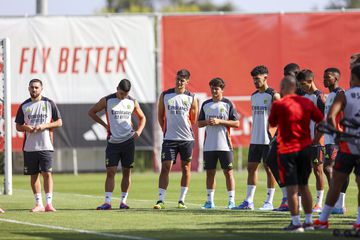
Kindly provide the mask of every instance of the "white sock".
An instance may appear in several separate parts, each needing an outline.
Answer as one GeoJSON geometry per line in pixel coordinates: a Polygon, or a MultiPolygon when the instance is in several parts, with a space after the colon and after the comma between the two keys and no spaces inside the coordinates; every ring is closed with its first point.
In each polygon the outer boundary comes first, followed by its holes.
{"type": "Polygon", "coordinates": [[[34,193],[35,203],[38,205],[43,206],[42,199],[42,194],[40,193],[36,193],[35,195],[34,193]]]}
{"type": "Polygon", "coordinates": [[[322,207],[322,203],[324,194],[324,190],[318,190],[317,193],[317,197],[316,204],[320,206],[321,207],[322,207]]]}
{"type": "Polygon", "coordinates": [[[312,214],[311,213],[309,214],[305,214],[305,223],[308,224],[312,224],[313,223],[312,214]]]}
{"type": "Polygon", "coordinates": [[[179,199],[179,201],[185,202],[185,198],[188,191],[188,187],[183,187],[182,185],[179,199]]]}
{"type": "Polygon", "coordinates": [[[111,204],[112,192],[105,192],[105,203],[110,204],[111,204]]]}
{"type": "Polygon", "coordinates": [[[254,196],[256,188],[256,186],[254,185],[247,185],[247,191],[246,198],[245,200],[250,203],[253,203],[254,196]]]}
{"type": "Polygon", "coordinates": [[[319,217],[319,220],[322,222],[328,221],[328,219],[334,207],[329,206],[325,204],[319,217]]]}
{"type": "Polygon", "coordinates": [[[338,199],[336,203],[335,204],[335,208],[344,208],[345,206],[345,195],[347,194],[340,192],[339,198],[338,199]]]}
{"type": "Polygon", "coordinates": [[[267,188],[267,196],[265,202],[271,203],[272,205],[274,196],[275,190],[275,188],[267,188]]]}
{"type": "Polygon", "coordinates": [[[207,201],[210,202],[214,202],[214,194],[215,190],[213,189],[207,189],[207,201]]]}
{"type": "Polygon", "coordinates": [[[296,216],[291,216],[292,222],[293,225],[297,226],[301,225],[300,215],[294,215],[296,216]]]}
{"type": "Polygon", "coordinates": [[[283,197],[283,198],[287,198],[287,192],[286,187],[282,187],[281,189],[283,197]]]}
{"type": "Polygon", "coordinates": [[[358,207],[358,211],[356,224],[360,224],[360,207],[358,207]]]}
{"type": "Polygon", "coordinates": [[[228,201],[231,202],[235,202],[235,190],[230,190],[232,191],[228,191],[228,201]]]}
{"type": "Polygon", "coordinates": [[[160,201],[164,202],[165,200],[166,193],[166,189],[159,188],[159,201],[160,201]]]}
{"type": "Polygon", "coordinates": [[[128,195],[128,192],[122,192],[121,199],[121,203],[127,204],[126,203],[128,195]]]}
{"type": "Polygon", "coordinates": [[[46,193],[46,204],[52,204],[53,194],[51,193],[46,193]]]}

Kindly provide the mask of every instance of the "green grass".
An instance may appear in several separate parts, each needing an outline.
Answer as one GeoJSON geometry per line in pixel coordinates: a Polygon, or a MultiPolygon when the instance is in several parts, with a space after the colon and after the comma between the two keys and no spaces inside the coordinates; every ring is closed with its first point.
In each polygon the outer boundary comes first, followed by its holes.
{"type": "MultiPolygon", "coordinates": [[[[103,202],[103,191],[105,174],[81,174],[79,176],[54,174],[55,185],[54,204],[58,211],[54,213],[30,213],[29,210],[34,204],[33,196],[30,189],[28,176],[13,176],[14,196],[0,196],[0,206],[6,210],[5,214],[0,215],[0,239],[103,239],[120,238],[124,235],[155,239],[289,239],[332,239],[331,230],[291,234],[283,232],[281,228],[288,224],[290,220],[289,212],[285,213],[250,211],[246,212],[226,210],[227,196],[223,174],[218,171],[217,178],[217,189],[215,195],[216,210],[201,210],[200,207],[206,199],[205,174],[201,173],[193,173],[191,185],[186,201],[189,209],[185,210],[176,209],[179,192],[180,173],[172,173],[166,199],[166,210],[153,210],[152,207],[157,199],[157,184],[158,174],[150,173],[134,173],[132,186],[128,200],[131,209],[127,210],[99,211],[93,210],[103,202]],[[52,229],[44,227],[24,225],[15,223],[3,222],[3,218],[30,223],[93,231],[92,234],[81,233],[71,230],[52,229]],[[113,234],[108,237],[93,233],[102,233],[113,234]]],[[[357,191],[353,178],[348,190],[346,202],[349,212],[344,216],[331,216],[331,223],[333,228],[350,228],[350,224],[356,219],[357,203],[357,191]]],[[[265,174],[261,172],[259,176],[259,181],[255,196],[255,207],[260,207],[265,198],[266,180],[265,174]]],[[[246,187],[246,172],[236,173],[237,186],[236,197],[238,203],[244,199],[246,187]]],[[[121,175],[119,174],[116,180],[116,190],[113,195],[113,207],[118,207],[120,194],[119,185],[121,175]]],[[[280,203],[281,191],[277,189],[274,202],[276,206],[280,203]]],[[[314,179],[312,176],[310,188],[315,195],[314,179]]]]}

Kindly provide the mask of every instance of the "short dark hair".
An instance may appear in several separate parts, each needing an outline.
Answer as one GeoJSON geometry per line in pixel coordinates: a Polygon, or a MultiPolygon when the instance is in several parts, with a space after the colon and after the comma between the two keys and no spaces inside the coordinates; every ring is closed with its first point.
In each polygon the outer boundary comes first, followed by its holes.
{"type": "Polygon", "coordinates": [[[294,63],[291,63],[287,64],[284,68],[284,76],[293,75],[290,73],[294,73],[294,76],[296,76],[300,70],[300,68],[298,64],[294,63]]]}
{"type": "Polygon", "coordinates": [[[255,77],[255,76],[264,74],[268,74],[269,72],[266,66],[262,65],[258,65],[260,66],[256,66],[251,72],[251,76],[255,77]]]}
{"type": "Polygon", "coordinates": [[[360,65],[357,65],[353,67],[351,71],[351,74],[355,75],[358,79],[360,82],[360,65]]]}
{"type": "Polygon", "coordinates": [[[324,73],[328,73],[326,72],[333,73],[337,73],[338,75],[342,75],[341,74],[339,69],[334,67],[330,67],[330,68],[325,69],[324,73]]]}
{"type": "Polygon", "coordinates": [[[29,83],[29,86],[33,83],[37,82],[40,83],[41,86],[43,86],[43,84],[41,80],[39,79],[31,79],[29,83]]]}
{"type": "Polygon", "coordinates": [[[125,92],[129,92],[131,88],[131,82],[127,79],[123,79],[119,82],[118,86],[118,90],[119,89],[125,92]]]}
{"type": "Polygon", "coordinates": [[[186,78],[187,79],[191,78],[190,77],[190,72],[186,69],[181,69],[179,70],[178,70],[176,75],[178,76],[182,76],[186,78]]]}
{"type": "Polygon", "coordinates": [[[306,80],[304,79],[310,78],[314,78],[314,76],[313,72],[309,69],[304,69],[302,70],[297,74],[296,79],[299,81],[306,80]]]}
{"type": "Polygon", "coordinates": [[[225,87],[225,82],[222,78],[216,77],[217,78],[213,78],[209,83],[209,86],[212,87],[212,86],[215,87],[221,87],[219,88],[224,89],[225,87]]]}

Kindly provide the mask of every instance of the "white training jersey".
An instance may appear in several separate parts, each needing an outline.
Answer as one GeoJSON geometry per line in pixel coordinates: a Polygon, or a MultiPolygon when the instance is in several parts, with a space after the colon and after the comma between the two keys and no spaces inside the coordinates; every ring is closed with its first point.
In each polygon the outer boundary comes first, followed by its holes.
{"type": "Polygon", "coordinates": [[[268,88],[263,92],[257,91],[253,93],[251,97],[252,113],[252,119],[253,123],[252,125],[251,140],[250,144],[269,144],[271,139],[271,135],[269,131],[268,118],[269,117],[272,103],[275,92],[272,88],[268,88]]]}
{"type": "Polygon", "coordinates": [[[193,131],[191,127],[190,116],[191,107],[193,103],[194,99],[194,95],[187,90],[181,94],[177,94],[174,88],[168,90],[163,92],[163,99],[165,110],[165,117],[164,136],[164,140],[172,140],[189,141],[193,141],[194,139],[193,131]]]}
{"type": "MultiPolygon", "coordinates": [[[[214,102],[211,98],[203,103],[200,112],[198,120],[200,121],[215,118],[226,120],[239,120],[239,116],[234,106],[231,101],[223,97],[220,101],[214,102]]],[[[205,133],[204,146],[203,151],[231,151],[233,150],[231,142],[230,133],[230,128],[222,125],[217,125],[215,126],[206,126],[205,133]]]]}
{"type": "MultiPolygon", "coordinates": [[[[24,125],[35,126],[52,122],[52,121],[56,121],[61,118],[60,113],[57,107],[53,101],[45,97],[42,97],[41,100],[34,102],[30,98],[23,102],[18,109],[15,121],[17,124],[24,125]]],[[[51,129],[46,129],[42,131],[34,133],[26,132],[23,148],[23,150],[27,152],[42,151],[54,151],[53,142],[53,134],[51,129]]]]}
{"type": "MultiPolygon", "coordinates": [[[[344,91],[342,88],[338,87],[339,88],[335,88],[331,93],[329,93],[326,99],[325,105],[324,116],[324,120],[326,120],[330,109],[332,104],[333,103],[335,98],[338,93],[344,91]]],[[[326,145],[331,144],[335,144],[335,141],[333,136],[325,133],[324,136],[324,144],[326,145]]]]}
{"type": "MultiPolygon", "coordinates": [[[[312,101],[318,108],[322,113],[324,113],[325,105],[325,99],[324,95],[320,90],[316,90],[311,94],[306,94],[302,96],[312,101]]],[[[311,138],[314,139],[315,135],[315,123],[312,119],[310,122],[310,128],[311,138]]]]}
{"type": "Polygon", "coordinates": [[[108,142],[113,143],[121,143],[126,141],[133,137],[135,133],[131,120],[131,117],[135,107],[135,101],[132,97],[128,96],[123,99],[117,98],[116,93],[111,94],[105,97],[106,101],[106,115],[108,127],[108,142]]]}
{"type": "MultiPolygon", "coordinates": [[[[353,87],[346,91],[345,92],[346,103],[343,112],[344,112],[344,116],[345,118],[353,120],[359,123],[360,123],[360,87],[353,87]]],[[[360,155],[360,146],[353,143],[347,142],[341,142],[340,146],[340,150],[343,152],[356,155],[360,155]]],[[[354,129],[346,127],[345,126],[344,132],[352,134],[360,134],[360,128],[354,129]]]]}

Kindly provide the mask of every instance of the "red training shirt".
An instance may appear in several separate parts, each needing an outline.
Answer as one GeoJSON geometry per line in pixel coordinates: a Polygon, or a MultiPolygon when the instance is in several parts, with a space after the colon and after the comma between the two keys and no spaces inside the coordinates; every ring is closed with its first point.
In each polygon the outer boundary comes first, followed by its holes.
{"type": "Polygon", "coordinates": [[[278,134],[277,138],[278,146],[278,153],[282,154],[298,152],[310,145],[311,145],[312,141],[310,133],[310,119],[318,123],[322,121],[324,117],[321,111],[308,99],[294,94],[292,95],[287,95],[280,100],[273,103],[269,119],[269,124],[273,127],[278,126],[278,134]]]}

